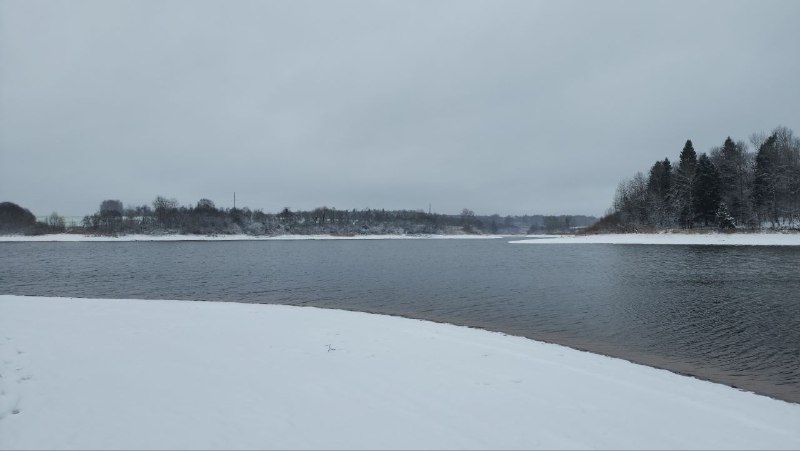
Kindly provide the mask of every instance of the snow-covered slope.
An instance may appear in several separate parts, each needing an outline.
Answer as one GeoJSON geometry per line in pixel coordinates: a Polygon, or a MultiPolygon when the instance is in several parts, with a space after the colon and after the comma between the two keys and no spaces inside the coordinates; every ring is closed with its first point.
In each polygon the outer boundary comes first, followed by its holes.
{"type": "Polygon", "coordinates": [[[0,296],[0,448],[406,448],[715,448],[800,448],[800,406],[619,360],[516,337],[450,325],[353,312],[282,306],[203,302],[49,298],[0,296]]]}

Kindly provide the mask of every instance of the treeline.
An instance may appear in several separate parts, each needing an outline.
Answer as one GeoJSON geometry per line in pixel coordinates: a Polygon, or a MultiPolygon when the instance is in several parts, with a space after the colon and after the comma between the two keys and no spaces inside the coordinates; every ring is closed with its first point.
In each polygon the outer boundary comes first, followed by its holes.
{"type": "Polygon", "coordinates": [[[396,234],[479,233],[482,225],[472,216],[451,216],[407,210],[390,211],[373,209],[357,210],[338,210],[334,208],[322,207],[307,211],[293,211],[288,207],[277,213],[268,213],[247,208],[217,208],[210,199],[202,199],[194,205],[187,206],[181,205],[174,199],[169,199],[159,196],[151,204],[124,208],[120,200],[104,200],[97,213],[85,217],[82,222],[85,229],[94,233],[105,234],[137,233],[150,234],[172,233],[183,234],[239,234],[262,235],[301,234],[327,234],[344,235],[367,234],[396,234]]]}
{"type": "Polygon", "coordinates": [[[158,197],[151,204],[125,208],[120,200],[106,200],[101,203],[98,212],[83,218],[82,225],[85,231],[100,234],[123,234],[132,233],[155,234],[167,233],[190,234],[244,234],[255,235],[312,234],[351,235],[414,234],[482,234],[493,233],[514,234],[530,232],[563,232],[593,223],[597,218],[585,216],[479,216],[469,209],[463,209],[460,215],[449,215],[425,212],[421,210],[387,210],[383,209],[339,210],[335,208],[321,207],[305,211],[293,211],[288,207],[275,214],[247,208],[217,208],[210,199],[202,199],[194,205],[182,206],[174,199],[158,197]]]}
{"type": "Polygon", "coordinates": [[[247,208],[218,208],[210,199],[202,199],[193,205],[180,205],[177,200],[159,196],[150,205],[124,206],[121,201],[112,199],[102,201],[97,212],[83,217],[80,225],[66,226],[64,218],[55,213],[38,222],[31,212],[11,202],[0,203],[0,234],[37,234],[67,232],[106,235],[133,234],[246,234],[250,235],[325,234],[345,236],[395,234],[513,234],[536,233],[572,233],[597,221],[593,216],[576,215],[545,216],[541,215],[504,216],[496,215],[481,216],[466,208],[458,215],[427,213],[421,210],[387,210],[383,209],[343,210],[321,207],[306,211],[293,211],[288,207],[275,214],[247,208]]]}
{"type": "Polygon", "coordinates": [[[759,133],[751,135],[750,143],[756,151],[752,152],[744,141],[735,141],[728,137],[722,145],[698,156],[690,139],[686,143],[675,165],[668,158],[654,163],[647,176],[640,172],[619,184],[610,212],[589,230],[627,232],[674,228],[716,228],[725,230],[770,228],[777,229],[797,229],[800,224],[800,140],[787,127],[778,127],[769,134],[759,133]]]}
{"type": "Polygon", "coordinates": [[[555,234],[573,233],[593,224],[597,221],[597,217],[582,215],[531,215],[509,216],[492,215],[488,216],[477,216],[487,232],[495,234],[555,234]]]}

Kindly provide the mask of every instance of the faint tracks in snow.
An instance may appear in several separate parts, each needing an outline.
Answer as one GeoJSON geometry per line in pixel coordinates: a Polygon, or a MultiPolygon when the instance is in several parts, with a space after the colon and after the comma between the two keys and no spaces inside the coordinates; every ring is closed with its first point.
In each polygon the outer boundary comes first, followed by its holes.
{"type": "Polygon", "coordinates": [[[21,405],[22,400],[19,388],[21,384],[25,384],[29,381],[33,380],[33,375],[26,371],[26,365],[25,364],[26,356],[24,351],[18,348],[10,337],[4,337],[0,342],[0,422],[11,415],[17,415],[22,412],[21,405]]]}

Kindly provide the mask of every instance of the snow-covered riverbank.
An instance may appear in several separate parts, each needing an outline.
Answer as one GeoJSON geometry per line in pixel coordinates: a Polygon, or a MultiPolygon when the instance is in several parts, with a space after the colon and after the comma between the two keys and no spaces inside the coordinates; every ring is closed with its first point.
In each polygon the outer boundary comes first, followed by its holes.
{"type": "Polygon", "coordinates": [[[240,235],[182,235],[178,234],[164,235],[153,235],[137,234],[114,236],[102,236],[71,234],[48,234],[46,235],[0,235],[0,242],[82,242],[86,241],[105,242],[152,241],[273,241],[296,240],[395,240],[418,239],[496,239],[505,237],[498,235],[383,235],[366,235],[344,236],[322,235],[288,235],[266,236],[240,235]]]}
{"type": "Polygon", "coordinates": [[[450,325],[353,312],[270,305],[169,301],[117,300],[0,296],[0,448],[579,448],[800,448],[800,406],[616,359],[511,336],[450,325]]]}
{"type": "Polygon", "coordinates": [[[742,245],[765,246],[800,246],[800,233],[735,233],[731,234],[717,233],[699,234],[674,233],[640,234],[633,233],[629,234],[607,234],[568,236],[549,236],[545,235],[529,236],[525,239],[510,241],[510,243],[539,244],[647,244],[670,245],[742,245]]]}
{"type": "MultiPolygon", "coordinates": [[[[669,244],[678,245],[759,245],[782,246],[800,246],[800,233],[745,233],[725,234],[719,233],[701,234],[660,233],[656,234],[606,234],[574,236],[570,235],[526,235],[508,242],[512,243],[539,244],[669,244]]],[[[513,236],[491,235],[367,235],[345,236],[319,235],[289,235],[267,236],[237,235],[142,235],[100,236],[73,234],[50,234],[33,236],[19,235],[0,235],[0,242],[120,242],[143,241],[283,241],[306,240],[387,240],[454,239],[490,239],[513,238],[513,236]]]]}

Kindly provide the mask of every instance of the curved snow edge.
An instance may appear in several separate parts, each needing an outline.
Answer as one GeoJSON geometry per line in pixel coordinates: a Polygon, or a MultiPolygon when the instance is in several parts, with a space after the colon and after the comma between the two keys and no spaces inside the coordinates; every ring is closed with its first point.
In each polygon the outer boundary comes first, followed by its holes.
{"type": "Polygon", "coordinates": [[[513,244],[638,244],[661,245],[727,245],[750,246],[800,246],[800,233],[746,233],[724,234],[720,233],[702,234],[657,233],[659,234],[606,234],[571,236],[539,236],[533,239],[508,241],[513,244]]]}
{"type": "Polygon", "coordinates": [[[621,360],[494,332],[425,321],[347,311],[259,304],[1,296],[0,301],[0,393],[0,448],[378,448],[550,448],[797,448],[800,444],[800,406],[621,360]]]}

